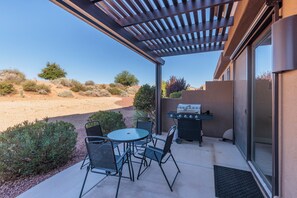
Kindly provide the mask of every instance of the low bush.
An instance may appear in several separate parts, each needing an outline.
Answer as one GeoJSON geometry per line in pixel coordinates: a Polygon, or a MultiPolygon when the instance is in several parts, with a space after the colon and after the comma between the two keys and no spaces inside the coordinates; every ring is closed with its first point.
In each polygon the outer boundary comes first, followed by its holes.
{"type": "Polygon", "coordinates": [[[120,96],[123,97],[128,97],[129,95],[126,91],[120,90],[121,91],[120,96]]]}
{"type": "Polygon", "coordinates": [[[71,91],[69,90],[64,90],[66,91],[59,92],[57,95],[60,97],[70,98],[74,96],[73,95],[71,91]]]}
{"type": "Polygon", "coordinates": [[[182,94],[182,92],[180,91],[176,92],[174,92],[169,95],[169,98],[180,98],[182,94]]]}
{"type": "Polygon", "coordinates": [[[75,131],[75,127],[70,123],[61,121],[52,123],[41,121],[37,121],[32,123],[26,122],[17,125],[8,129],[0,134],[0,174],[1,178],[6,178],[6,179],[43,173],[49,171],[67,163],[72,156],[74,149],[75,149],[77,133],[75,131]]]}
{"type": "Polygon", "coordinates": [[[59,78],[57,79],[51,80],[52,83],[56,85],[61,85],[67,87],[72,87],[73,86],[72,83],[73,80],[65,78],[59,78]]]}
{"type": "Polygon", "coordinates": [[[40,94],[47,94],[51,92],[51,90],[49,86],[44,84],[38,84],[34,81],[30,80],[26,80],[22,85],[24,91],[35,92],[39,93],[40,94]]]}
{"type": "Polygon", "coordinates": [[[0,96],[3,96],[13,93],[15,90],[12,84],[10,83],[4,82],[0,82],[0,96]]]}
{"type": "Polygon", "coordinates": [[[86,81],[85,84],[87,86],[91,86],[95,85],[94,81],[90,80],[88,81],[86,81]]]}
{"type": "Polygon", "coordinates": [[[34,81],[30,80],[26,80],[22,85],[24,91],[28,91],[35,92],[37,91],[37,83],[34,81]]]}
{"type": "Polygon", "coordinates": [[[88,121],[99,121],[102,128],[103,133],[106,134],[114,130],[115,130],[127,127],[126,126],[124,122],[123,115],[119,112],[104,111],[100,111],[91,115],[88,119],[88,121]]]}
{"type": "Polygon", "coordinates": [[[92,90],[88,90],[84,92],[79,92],[79,94],[84,96],[99,97],[110,97],[111,95],[107,90],[103,89],[94,89],[92,90]]]}
{"type": "Polygon", "coordinates": [[[117,88],[121,90],[126,90],[126,86],[123,85],[119,83],[111,83],[110,82],[109,87],[113,88],[117,88]]]}
{"type": "Polygon", "coordinates": [[[140,88],[134,87],[128,87],[126,91],[127,93],[131,95],[135,95],[139,89],[140,88]]]}
{"type": "Polygon", "coordinates": [[[122,90],[115,87],[109,87],[107,90],[113,95],[121,95],[122,91],[122,90]]]}
{"type": "Polygon", "coordinates": [[[78,92],[83,91],[87,91],[87,88],[82,84],[78,81],[74,80],[72,80],[72,84],[71,91],[78,92]]]}
{"type": "Polygon", "coordinates": [[[4,82],[11,83],[19,84],[24,81],[26,80],[26,79],[25,75],[21,72],[15,69],[11,70],[12,69],[8,69],[4,70],[0,70],[0,82],[4,82]]]}

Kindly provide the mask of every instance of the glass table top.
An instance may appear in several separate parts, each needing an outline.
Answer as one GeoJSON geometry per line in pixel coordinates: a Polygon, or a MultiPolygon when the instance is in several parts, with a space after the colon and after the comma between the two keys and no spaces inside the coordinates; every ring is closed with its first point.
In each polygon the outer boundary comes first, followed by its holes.
{"type": "Polygon", "coordinates": [[[147,130],[135,128],[124,128],[126,129],[121,129],[110,132],[107,136],[110,139],[114,141],[124,142],[128,142],[137,141],[146,138],[149,134],[149,132],[147,130]]]}

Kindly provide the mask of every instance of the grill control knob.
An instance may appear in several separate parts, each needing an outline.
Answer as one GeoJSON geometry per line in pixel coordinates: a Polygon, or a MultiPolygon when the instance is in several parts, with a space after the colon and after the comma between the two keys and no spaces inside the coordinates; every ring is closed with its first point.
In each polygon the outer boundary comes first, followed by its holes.
{"type": "Polygon", "coordinates": [[[197,116],[196,114],[195,119],[198,119],[198,115],[197,116]]]}
{"type": "Polygon", "coordinates": [[[191,115],[188,117],[192,119],[194,117],[191,115]]]}
{"type": "Polygon", "coordinates": [[[178,115],[178,118],[181,118],[182,116],[183,115],[178,115]]]}
{"type": "Polygon", "coordinates": [[[186,115],[184,115],[184,118],[188,118],[188,116],[186,115]]]}

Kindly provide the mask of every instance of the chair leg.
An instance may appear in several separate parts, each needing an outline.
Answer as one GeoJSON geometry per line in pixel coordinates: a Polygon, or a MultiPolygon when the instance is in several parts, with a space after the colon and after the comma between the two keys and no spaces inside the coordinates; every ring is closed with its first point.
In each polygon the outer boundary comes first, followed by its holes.
{"type": "Polygon", "coordinates": [[[86,180],[90,169],[89,165],[87,168],[87,170],[84,180],[81,191],[79,197],[80,198],[82,197],[83,190],[85,185],[86,180]]]}
{"type": "Polygon", "coordinates": [[[117,187],[116,196],[115,197],[117,198],[118,197],[118,193],[121,179],[122,175],[122,172],[119,172],[119,178],[117,187]]]}
{"type": "Polygon", "coordinates": [[[177,168],[179,173],[181,172],[172,154],[170,153],[171,156],[175,164],[176,168],[177,168]]]}
{"type": "Polygon", "coordinates": [[[88,158],[88,154],[87,153],[84,159],[80,168],[81,169],[86,165],[84,164],[87,158],[88,158]]]}
{"type": "Polygon", "coordinates": [[[171,186],[165,173],[162,167],[161,163],[159,163],[159,167],[160,167],[163,174],[169,187],[171,191],[173,191],[171,186]]]}
{"type": "Polygon", "coordinates": [[[141,161],[138,173],[137,177],[137,181],[138,180],[141,172],[142,164],[143,166],[144,156],[141,161]]]}

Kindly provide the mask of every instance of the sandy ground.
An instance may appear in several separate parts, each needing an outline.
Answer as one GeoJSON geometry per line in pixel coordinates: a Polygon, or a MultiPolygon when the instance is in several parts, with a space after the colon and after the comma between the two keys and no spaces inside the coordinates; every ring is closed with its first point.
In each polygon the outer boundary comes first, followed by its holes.
{"type": "Polygon", "coordinates": [[[121,101],[121,98],[117,97],[101,97],[99,98],[81,98],[59,99],[49,99],[18,101],[14,100],[8,101],[0,101],[0,113],[1,117],[0,126],[0,131],[2,131],[9,127],[22,122],[26,120],[30,121],[34,121],[36,119],[42,119],[46,117],[53,117],[69,115],[76,114],[82,114],[99,111],[100,110],[105,110],[121,108],[121,106],[115,103],[121,101]]]}
{"type": "Polygon", "coordinates": [[[133,98],[129,97],[122,98],[118,97],[86,98],[80,97],[68,99],[52,98],[46,98],[46,97],[26,99],[13,98],[9,98],[0,98],[0,112],[1,118],[0,127],[0,131],[4,131],[7,127],[12,126],[26,120],[32,121],[36,119],[40,119],[48,117],[50,121],[62,120],[74,124],[75,127],[78,134],[76,148],[73,158],[66,164],[64,166],[43,174],[24,178],[19,178],[13,181],[0,182],[0,197],[6,198],[15,197],[25,191],[55,174],[78,162],[83,159],[86,153],[84,142],[85,135],[84,125],[90,115],[94,112],[101,110],[105,110],[120,111],[124,116],[127,127],[131,127],[132,125],[133,115],[134,111],[132,106],[133,98]]]}

